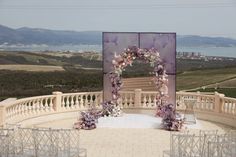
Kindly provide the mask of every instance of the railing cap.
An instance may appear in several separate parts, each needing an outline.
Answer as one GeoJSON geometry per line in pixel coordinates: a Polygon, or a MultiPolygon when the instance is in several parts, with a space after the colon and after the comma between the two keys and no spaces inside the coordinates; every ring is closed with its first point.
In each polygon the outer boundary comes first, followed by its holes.
{"type": "Polygon", "coordinates": [[[0,106],[4,106],[5,104],[13,102],[17,100],[17,98],[9,98],[7,99],[6,99],[0,102],[0,106]]]}
{"type": "Polygon", "coordinates": [[[59,95],[63,93],[59,91],[55,91],[51,93],[54,95],[59,95]]]}
{"type": "Polygon", "coordinates": [[[216,90],[214,94],[220,96],[221,97],[225,97],[225,95],[221,93],[218,93],[216,90]]]}

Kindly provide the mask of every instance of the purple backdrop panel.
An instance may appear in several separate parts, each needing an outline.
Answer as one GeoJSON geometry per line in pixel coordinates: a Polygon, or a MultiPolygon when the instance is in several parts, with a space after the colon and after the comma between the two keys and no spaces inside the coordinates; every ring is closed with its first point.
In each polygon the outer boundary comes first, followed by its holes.
{"type": "Polygon", "coordinates": [[[130,46],[136,46],[142,48],[156,48],[159,52],[161,57],[165,64],[165,67],[167,71],[168,75],[168,85],[169,91],[168,89],[169,97],[168,102],[171,103],[175,104],[176,98],[175,99],[176,93],[176,75],[175,77],[176,71],[176,34],[174,33],[128,33],[107,32],[103,33],[103,70],[104,74],[103,81],[104,99],[105,101],[110,100],[111,100],[112,95],[111,94],[111,84],[109,78],[107,74],[111,71],[113,71],[112,61],[115,53],[118,54],[122,53],[124,49],[129,47],[130,46]]]}
{"type": "Polygon", "coordinates": [[[160,54],[161,58],[165,64],[165,67],[168,74],[176,74],[176,34],[174,33],[140,33],[140,48],[149,48],[147,49],[153,48],[157,49],[157,50],[160,54]]]}
{"type": "Polygon", "coordinates": [[[128,48],[130,46],[138,46],[139,40],[139,38],[138,33],[114,33],[104,32],[103,35],[103,70],[104,74],[103,81],[103,87],[104,93],[103,91],[105,101],[111,100],[112,97],[111,92],[111,86],[109,78],[107,74],[111,71],[113,71],[112,61],[114,57],[115,53],[118,54],[122,53],[124,49],[128,48]]]}

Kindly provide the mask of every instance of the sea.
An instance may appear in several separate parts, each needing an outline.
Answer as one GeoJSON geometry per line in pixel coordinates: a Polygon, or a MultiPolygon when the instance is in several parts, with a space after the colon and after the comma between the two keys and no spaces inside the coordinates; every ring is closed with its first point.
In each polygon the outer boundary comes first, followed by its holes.
{"type": "MultiPolygon", "coordinates": [[[[102,45],[64,45],[58,46],[38,45],[20,46],[14,45],[16,46],[0,46],[0,50],[17,51],[62,51],[79,52],[89,51],[102,52],[102,45]]],[[[232,57],[236,58],[236,47],[182,47],[177,45],[177,52],[199,52],[203,55],[208,56],[217,56],[228,57],[232,57]]]]}

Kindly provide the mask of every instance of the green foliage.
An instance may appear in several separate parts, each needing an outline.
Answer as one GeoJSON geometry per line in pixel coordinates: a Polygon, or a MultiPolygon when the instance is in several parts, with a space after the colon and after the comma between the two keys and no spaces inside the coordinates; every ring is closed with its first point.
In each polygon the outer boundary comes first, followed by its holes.
{"type": "MultiPolygon", "coordinates": [[[[228,68],[210,69],[203,70],[187,71],[180,74],[177,74],[177,90],[183,90],[196,88],[208,85],[213,84],[227,80],[232,79],[236,77],[236,67],[231,67],[233,68],[228,68]]],[[[235,86],[236,88],[236,85],[235,86]]]]}
{"type": "MultiPolygon", "coordinates": [[[[50,94],[54,91],[70,92],[89,91],[95,91],[102,90],[103,84],[103,77],[102,70],[86,69],[82,68],[102,68],[102,61],[98,59],[101,58],[101,54],[87,53],[59,53],[55,52],[43,53],[19,52],[0,52],[0,64],[17,64],[40,65],[53,65],[62,66],[66,71],[48,72],[36,72],[16,71],[0,70],[0,100],[10,97],[28,97],[32,96],[50,94]]],[[[236,78],[236,60],[209,61],[184,59],[177,59],[177,90],[183,90],[196,88],[221,82],[229,79],[236,78]]],[[[153,71],[153,67],[148,64],[135,61],[132,66],[128,66],[121,76],[125,78],[136,77],[152,76],[151,72],[153,71]]],[[[236,90],[236,85],[232,85],[233,88],[219,88],[217,92],[224,93],[228,96],[235,97],[236,90]]],[[[208,87],[205,91],[210,90],[214,90],[208,87]]]]}
{"type": "Polygon", "coordinates": [[[9,97],[24,97],[40,95],[50,94],[54,91],[70,92],[87,91],[95,91],[102,90],[102,84],[103,76],[101,71],[91,71],[79,70],[76,72],[67,72],[69,71],[61,72],[36,72],[14,71],[0,71],[0,100],[9,97]]]}
{"type": "Polygon", "coordinates": [[[188,71],[204,69],[204,70],[207,69],[226,68],[224,67],[236,67],[236,59],[232,60],[212,60],[208,61],[202,60],[183,59],[177,59],[177,73],[182,73],[180,72],[188,71]]]}
{"type": "Polygon", "coordinates": [[[236,98],[236,88],[216,88],[218,89],[212,88],[205,88],[207,89],[194,90],[190,92],[194,92],[196,91],[205,92],[215,92],[216,90],[216,92],[225,94],[226,97],[231,97],[236,98]]]}

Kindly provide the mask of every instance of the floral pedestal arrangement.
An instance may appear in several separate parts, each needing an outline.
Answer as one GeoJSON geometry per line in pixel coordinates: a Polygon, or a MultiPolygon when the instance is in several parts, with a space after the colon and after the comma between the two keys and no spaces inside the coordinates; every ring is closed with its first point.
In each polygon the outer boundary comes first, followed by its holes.
{"type": "Polygon", "coordinates": [[[115,117],[122,116],[122,111],[118,104],[115,103],[111,101],[108,101],[102,104],[103,109],[102,112],[102,116],[108,116],[115,117]]]}
{"type": "Polygon", "coordinates": [[[161,113],[162,119],[162,124],[164,129],[172,131],[180,131],[183,126],[184,120],[180,118],[177,117],[179,117],[177,113],[176,112],[175,108],[173,104],[169,104],[162,107],[162,115],[161,113]]]}
{"type": "Polygon", "coordinates": [[[75,129],[82,129],[89,130],[94,129],[96,128],[96,124],[98,121],[98,112],[97,112],[94,110],[91,110],[87,111],[82,111],[79,119],[78,122],[75,123],[74,126],[75,129]]]}

